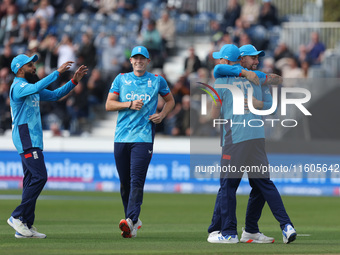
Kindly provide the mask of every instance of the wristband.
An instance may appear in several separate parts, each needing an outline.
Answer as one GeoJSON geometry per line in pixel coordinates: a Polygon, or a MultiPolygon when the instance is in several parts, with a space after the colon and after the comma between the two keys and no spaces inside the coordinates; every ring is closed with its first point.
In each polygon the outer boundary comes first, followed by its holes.
{"type": "Polygon", "coordinates": [[[131,107],[133,103],[132,99],[130,102],[130,107],[129,105],[128,109],[131,109],[131,107]]]}
{"type": "Polygon", "coordinates": [[[79,83],[76,83],[72,78],[71,81],[74,85],[77,85],[79,83]]]}

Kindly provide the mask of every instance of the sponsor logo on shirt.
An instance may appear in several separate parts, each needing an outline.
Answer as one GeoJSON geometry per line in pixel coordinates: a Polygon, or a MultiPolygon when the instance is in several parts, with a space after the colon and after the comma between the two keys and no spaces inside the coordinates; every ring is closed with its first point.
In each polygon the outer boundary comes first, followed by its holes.
{"type": "Polygon", "coordinates": [[[20,85],[21,87],[25,87],[28,83],[25,82],[20,85]]]}
{"type": "Polygon", "coordinates": [[[32,100],[32,104],[34,108],[35,107],[39,106],[39,100],[32,100]]]}
{"type": "Polygon", "coordinates": [[[132,90],[131,93],[126,94],[126,99],[129,100],[138,100],[149,101],[151,100],[151,96],[146,93],[144,94],[135,94],[132,90]]]}

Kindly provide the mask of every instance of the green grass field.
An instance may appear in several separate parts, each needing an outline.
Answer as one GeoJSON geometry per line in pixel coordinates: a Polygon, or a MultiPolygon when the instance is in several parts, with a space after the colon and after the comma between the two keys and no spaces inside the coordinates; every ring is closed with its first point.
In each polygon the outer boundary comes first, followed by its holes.
{"type": "MultiPolygon", "coordinates": [[[[119,193],[79,192],[53,191],[44,191],[39,199],[37,204],[35,225],[39,231],[47,234],[47,239],[14,239],[14,230],[6,224],[6,220],[20,201],[16,196],[11,199],[7,195],[20,195],[21,191],[0,190],[0,254],[45,254],[49,255],[56,254],[333,254],[340,253],[340,242],[339,197],[283,197],[286,208],[299,234],[296,241],[288,245],[283,244],[281,231],[277,222],[266,205],[260,221],[260,230],[267,235],[275,237],[275,244],[211,244],[206,241],[207,235],[207,228],[210,222],[214,205],[215,195],[163,194],[146,193],[140,217],[143,222],[143,226],[135,239],[123,239],[118,228],[119,220],[124,217],[119,193]]],[[[238,204],[237,209],[239,238],[243,227],[247,200],[247,196],[238,196],[238,204]]]]}

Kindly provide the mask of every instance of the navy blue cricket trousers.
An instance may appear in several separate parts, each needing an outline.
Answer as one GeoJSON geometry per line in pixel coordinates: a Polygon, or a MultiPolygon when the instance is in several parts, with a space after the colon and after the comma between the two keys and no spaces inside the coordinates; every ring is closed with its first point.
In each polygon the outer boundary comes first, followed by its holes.
{"type": "Polygon", "coordinates": [[[38,148],[31,148],[24,152],[25,153],[20,154],[22,162],[24,177],[23,181],[23,185],[22,200],[20,205],[13,211],[11,215],[15,218],[19,218],[23,223],[26,223],[29,228],[33,225],[35,217],[35,208],[37,199],[44,187],[47,181],[47,172],[42,151],[38,148]]]}
{"type": "Polygon", "coordinates": [[[148,168],[150,162],[152,157],[153,147],[153,143],[114,143],[114,153],[116,165],[120,180],[120,191],[125,213],[125,218],[129,218],[135,223],[137,222],[141,210],[141,206],[143,201],[143,196],[144,186],[148,168]]]}
{"type": "MultiPolygon", "coordinates": [[[[243,173],[240,169],[247,166],[268,166],[268,161],[265,150],[265,143],[264,139],[255,139],[223,147],[222,152],[221,166],[235,166],[236,172],[231,171],[222,174],[220,181],[220,188],[217,195],[212,221],[208,229],[209,233],[216,231],[222,231],[222,235],[237,235],[236,202],[236,192],[241,180],[243,173]]],[[[258,224],[265,202],[267,202],[274,216],[280,224],[282,230],[286,224],[292,224],[283,204],[281,197],[273,182],[269,178],[269,172],[261,173],[254,173],[248,173],[249,182],[252,189],[249,197],[246,215],[246,222],[245,230],[250,233],[255,233],[259,232],[258,224]]]]}

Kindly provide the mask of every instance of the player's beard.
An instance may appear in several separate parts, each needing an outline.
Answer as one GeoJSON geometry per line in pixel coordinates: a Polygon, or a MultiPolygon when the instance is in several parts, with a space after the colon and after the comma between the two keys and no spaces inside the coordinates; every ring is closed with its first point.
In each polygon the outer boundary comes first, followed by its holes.
{"type": "Polygon", "coordinates": [[[39,81],[40,80],[38,76],[39,75],[34,74],[36,73],[32,74],[34,73],[25,72],[24,76],[25,78],[28,82],[29,83],[35,83],[39,81]]]}

